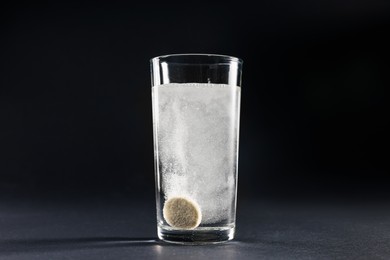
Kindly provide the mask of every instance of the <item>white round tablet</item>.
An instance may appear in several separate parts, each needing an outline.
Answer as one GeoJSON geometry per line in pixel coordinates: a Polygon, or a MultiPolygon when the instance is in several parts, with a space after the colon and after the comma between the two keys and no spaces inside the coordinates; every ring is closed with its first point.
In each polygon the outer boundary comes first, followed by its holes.
{"type": "Polygon", "coordinates": [[[193,229],[199,226],[201,222],[202,217],[200,208],[198,204],[194,201],[188,198],[182,197],[172,197],[165,202],[163,210],[163,214],[164,218],[169,225],[175,228],[184,229],[193,229]]]}

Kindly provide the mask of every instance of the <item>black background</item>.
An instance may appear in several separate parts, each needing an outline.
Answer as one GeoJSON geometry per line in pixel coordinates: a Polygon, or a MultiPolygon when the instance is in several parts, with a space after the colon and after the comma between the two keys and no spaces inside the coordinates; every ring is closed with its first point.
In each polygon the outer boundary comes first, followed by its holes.
{"type": "Polygon", "coordinates": [[[155,56],[176,53],[215,53],[236,56],[244,59],[241,117],[239,180],[239,198],[303,198],[308,197],[363,198],[389,198],[388,179],[388,118],[386,94],[389,86],[389,61],[387,53],[390,43],[387,38],[390,32],[390,5],[385,1],[278,1],[252,3],[240,1],[207,3],[194,1],[178,3],[162,2],[129,3],[115,2],[33,4],[16,2],[1,6],[0,43],[0,196],[97,197],[127,197],[154,200],[154,183],[151,99],[149,59],[155,56]]]}

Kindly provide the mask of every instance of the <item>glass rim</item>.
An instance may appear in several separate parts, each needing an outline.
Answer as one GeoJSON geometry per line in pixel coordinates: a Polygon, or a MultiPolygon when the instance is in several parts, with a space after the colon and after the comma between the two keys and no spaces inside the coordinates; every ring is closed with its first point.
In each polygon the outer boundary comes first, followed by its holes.
{"type": "MultiPolygon", "coordinates": [[[[224,59],[229,62],[236,62],[240,64],[243,64],[243,60],[237,57],[232,56],[228,55],[217,54],[199,53],[180,53],[178,54],[170,54],[157,56],[150,59],[150,62],[153,63],[154,61],[158,61],[160,60],[169,58],[174,57],[181,57],[185,58],[192,57],[200,57],[217,58],[224,59]]],[[[216,64],[220,63],[218,62],[214,63],[216,64]]],[[[224,62],[219,62],[222,63],[224,62]]]]}

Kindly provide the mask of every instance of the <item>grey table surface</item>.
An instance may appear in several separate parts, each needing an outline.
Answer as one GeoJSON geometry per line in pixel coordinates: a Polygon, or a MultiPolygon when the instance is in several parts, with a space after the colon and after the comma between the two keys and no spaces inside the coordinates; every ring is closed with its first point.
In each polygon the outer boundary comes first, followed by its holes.
{"type": "Polygon", "coordinates": [[[213,245],[191,246],[172,245],[159,241],[156,236],[156,226],[154,201],[107,200],[75,200],[71,201],[41,200],[0,200],[0,259],[160,259],[332,259],[390,259],[390,207],[385,203],[321,203],[269,202],[252,200],[248,201],[239,201],[237,219],[237,231],[235,240],[223,244],[213,245]]]}

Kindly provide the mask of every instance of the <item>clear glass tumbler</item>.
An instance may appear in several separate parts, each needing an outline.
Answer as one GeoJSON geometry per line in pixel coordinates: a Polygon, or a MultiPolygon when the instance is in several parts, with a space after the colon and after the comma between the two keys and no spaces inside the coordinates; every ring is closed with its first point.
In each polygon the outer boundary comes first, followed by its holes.
{"type": "Polygon", "coordinates": [[[206,243],[216,243],[230,240],[234,238],[237,194],[237,183],[238,161],[240,104],[242,60],[229,56],[205,54],[177,54],[157,57],[151,59],[152,92],[156,193],[158,237],[166,242],[199,244],[206,243]]]}

